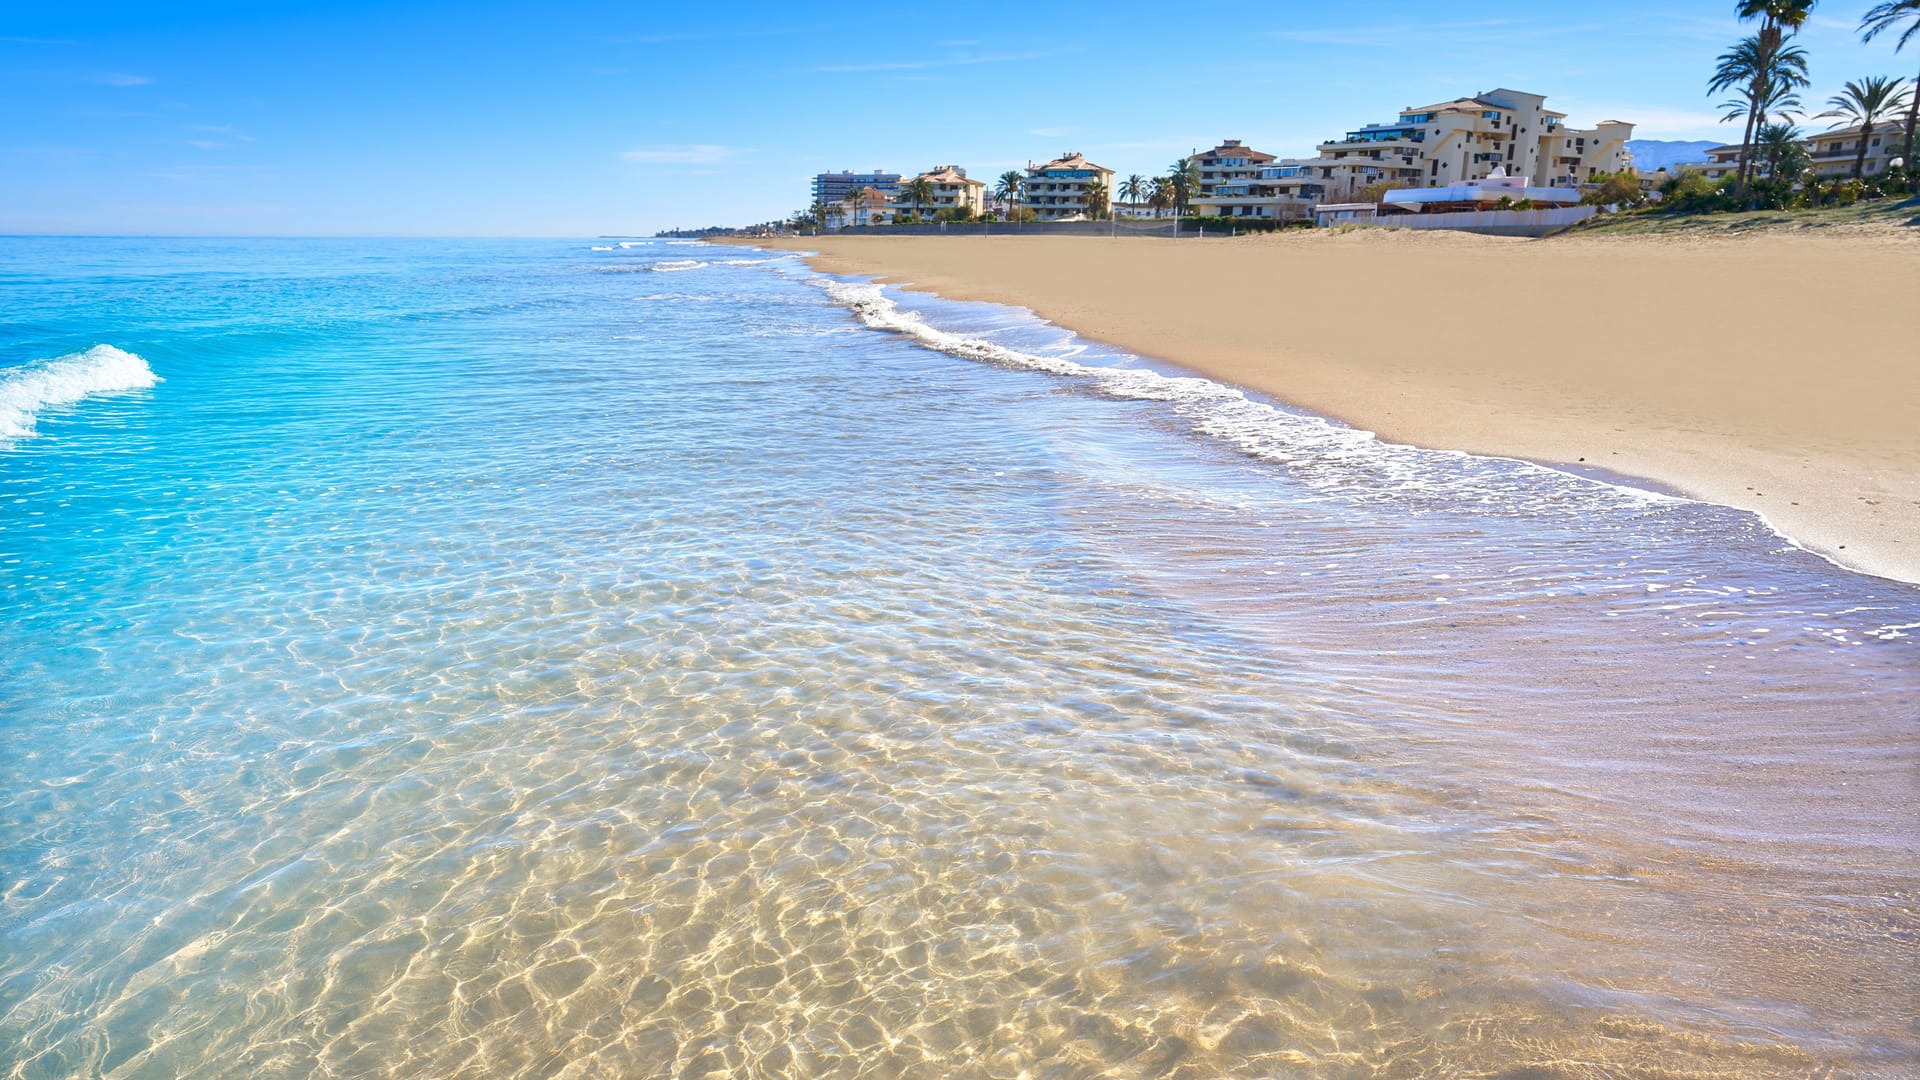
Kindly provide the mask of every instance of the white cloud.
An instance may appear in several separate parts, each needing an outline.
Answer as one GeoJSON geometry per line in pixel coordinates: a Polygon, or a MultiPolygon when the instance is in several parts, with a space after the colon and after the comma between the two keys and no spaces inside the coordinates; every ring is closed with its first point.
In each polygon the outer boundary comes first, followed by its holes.
{"type": "Polygon", "coordinates": [[[747,152],[738,148],[709,144],[654,147],[626,151],[619,154],[623,160],[644,164],[714,164],[732,160],[747,152]]]}
{"type": "Polygon", "coordinates": [[[108,86],[124,88],[148,85],[154,82],[153,78],[136,74],[122,73],[104,73],[95,77],[94,81],[108,86]]]}

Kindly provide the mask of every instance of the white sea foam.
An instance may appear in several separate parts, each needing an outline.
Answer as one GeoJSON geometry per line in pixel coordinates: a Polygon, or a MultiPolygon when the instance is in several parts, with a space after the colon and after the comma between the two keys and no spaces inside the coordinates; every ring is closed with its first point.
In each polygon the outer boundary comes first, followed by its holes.
{"type": "Polygon", "coordinates": [[[1086,380],[1103,393],[1116,398],[1167,402],[1201,434],[1217,437],[1249,456],[1288,466],[1313,490],[1362,498],[1417,494],[1436,495],[1483,505],[1510,501],[1511,485],[1489,482],[1522,469],[1547,482],[1535,485],[1529,503],[1537,508],[1570,494],[1611,496],[1640,505],[1685,501],[1651,491],[1615,485],[1513,459],[1485,457],[1384,442],[1371,432],[1312,415],[1292,412],[1250,398],[1239,389],[1203,378],[1167,375],[1141,367],[1087,365],[1070,358],[1085,351],[1081,345],[1055,355],[1026,352],[934,327],[916,312],[903,310],[875,284],[813,278],[834,300],[848,307],[869,327],[906,335],[929,347],[965,358],[1086,380]]]}
{"type": "Polygon", "coordinates": [[[46,408],[75,404],[91,396],[148,388],[160,381],[142,357],[108,345],[96,345],[84,351],[34,362],[0,373],[0,449],[33,435],[39,414],[46,408]]]}
{"type": "Polygon", "coordinates": [[[590,250],[598,252],[610,252],[615,249],[611,246],[592,246],[590,250]]]}
{"type": "Polygon", "coordinates": [[[652,246],[652,241],[622,241],[617,245],[622,249],[630,249],[636,247],[652,246]]]}
{"type": "Polygon", "coordinates": [[[650,265],[648,269],[653,272],[680,272],[693,270],[706,267],[708,263],[696,260],[669,260],[650,265]]]}

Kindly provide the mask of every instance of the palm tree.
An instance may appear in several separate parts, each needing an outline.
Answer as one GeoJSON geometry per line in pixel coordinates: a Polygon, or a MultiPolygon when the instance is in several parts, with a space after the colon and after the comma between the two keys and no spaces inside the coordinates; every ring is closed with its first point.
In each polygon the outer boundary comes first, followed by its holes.
{"type": "Polygon", "coordinates": [[[1096,177],[1088,183],[1086,190],[1087,205],[1089,217],[1094,220],[1098,220],[1108,210],[1109,193],[1106,185],[1100,178],[1096,177]]]}
{"type": "Polygon", "coordinates": [[[1131,174],[1120,184],[1119,191],[1122,198],[1129,203],[1137,206],[1144,198],[1148,190],[1148,185],[1144,178],[1137,174],[1131,174]]]}
{"type": "Polygon", "coordinates": [[[1858,82],[1848,81],[1843,92],[1830,98],[1827,103],[1834,108],[1817,115],[1821,117],[1837,117],[1841,119],[1833,128],[1856,124],[1860,127],[1856,156],[1851,175],[1856,180],[1861,178],[1867,146],[1877,119],[1908,106],[1908,94],[1903,79],[1888,77],[1869,77],[1858,82]]]}
{"type": "Polygon", "coordinates": [[[934,185],[925,176],[919,176],[901,186],[901,195],[911,203],[915,219],[919,218],[922,205],[935,199],[936,195],[934,185]]]}
{"type": "MultiPolygon", "coordinates": [[[[1870,42],[1881,33],[1892,29],[1903,22],[1908,23],[1896,41],[1895,49],[1897,53],[1920,32],[1920,0],[1886,0],[1871,9],[1863,16],[1860,28],[1863,42],[1870,42]]],[[[1916,132],[1916,120],[1920,120],[1920,91],[1916,91],[1911,98],[1906,119],[1903,158],[1905,166],[1910,173],[1915,172],[1916,164],[1913,158],[1916,132]]],[[[1920,85],[1920,77],[1916,77],[1916,83],[1920,85]]]]}
{"type": "Polygon", "coordinates": [[[1708,87],[1710,94],[1734,89],[1736,98],[1728,104],[1727,121],[1744,114],[1747,124],[1743,132],[1736,190],[1744,189],[1754,132],[1763,120],[1763,110],[1787,108],[1793,91],[1808,84],[1805,50],[1785,44],[1778,34],[1771,36],[1761,34],[1744,39],[1718,58],[1718,63],[1708,87]]]}
{"type": "Polygon", "coordinates": [[[1172,186],[1176,218],[1184,210],[1199,187],[1199,170],[1197,165],[1190,157],[1179,159],[1173,164],[1167,179],[1172,186]]]}
{"type": "Polygon", "coordinates": [[[1016,218],[1015,205],[1020,201],[1025,182],[1025,175],[1017,170],[1009,170],[999,176],[995,194],[1007,205],[1009,218],[1016,218]]]}
{"type": "MultiPolygon", "coordinates": [[[[1762,18],[1762,26],[1757,38],[1767,54],[1779,53],[1787,35],[1800,29],[1808,19],[1818,0],[1737,0],[1736,16],[1743,21],[1758,17],[1762,18]]],[[[1767,64],[1755,72],[1755,81],[1749,88],[1747,99],[1751,105],[1743,136],[1737,190],[1744,190],[1750,160],[1753,135],[1762,122],[1758,116],[1759,103],[1767,96],[1765,87],[1758,83],[1767,64]]]]}
{"type": "Polygon", "coordinates": [[[1168,178],[1156,177],[1149,181],[1147,202],[1150,208],[1157,212],[1165,209],[1174,204],[1173,188],[1168,178]]]}
{"type": "Polygon", "coordinates": [[[1789,123],[1774,123],[1762,127],[1756,134],[1756,165],[1764,164],[1769,177],[1790,183],[1804,172],[1808,159],[1800,129],[1789,123]]]}
{"type": "Polygon", "coordinates": [[[848,205],[852,208],[849,214],[849,224],[860,224],[860,211],[865,208],[872,194],[872,189],[865,186],[857,186],[848,192],[843,199],[843,203],[848,205]]]}

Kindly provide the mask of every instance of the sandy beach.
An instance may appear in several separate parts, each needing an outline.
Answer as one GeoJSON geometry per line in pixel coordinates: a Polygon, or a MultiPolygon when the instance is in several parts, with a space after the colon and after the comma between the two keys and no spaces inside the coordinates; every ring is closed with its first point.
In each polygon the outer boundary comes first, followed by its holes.
{"type": "Polygon", "coordinates": [[[827,236],[755,243],[813,252],[816,267],[967,299],[1019,305],[1088,336],[1368,429],[1391,441],[1606,470],[1761,514],[1783,535],[1850,568],[1920,583],[1920,348],[1911,314],[1920,277],[1920,230],[1870,229],[1817,234],[1571,237],[1541,241],[1373,230],[1181,241],[1131,238],[827,236]]]}

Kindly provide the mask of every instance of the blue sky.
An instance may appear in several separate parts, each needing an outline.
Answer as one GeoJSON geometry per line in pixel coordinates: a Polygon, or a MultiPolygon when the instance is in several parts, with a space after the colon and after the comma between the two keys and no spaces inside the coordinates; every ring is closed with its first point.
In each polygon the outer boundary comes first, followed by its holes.
{"type": "MultiPolygon", "coordinates": [[[[776,218],[804,205],[810,175],[834,168],[912,170],[956,162],[982,178],[1073,148],[1122,173],[1155,173],[1186,152],[1232,136],[1279,155],[1309,155],[1315,142],[1413,105],[1503,86],[1543,93],[1576,124],[1629,119],[1643,138],[1732,138],[1701,91],[1716,54],[1741,33],[1728,2],[1552,5],[1555,15],[1459,17],[1430,2],[1168,6],[1053,2],[1040,20],[1024,5],[968,5],[966,17],[871,6],[409,3],[281,4],[11,4],[0,13],[0,232],[325,235],[595,235],[776,218]]],[[[1848,77],[1920,71],[1920,45],[1896,57],[1890,39],[1861,46],[1852,31],[1867,3],[1825,3],[1801,39],[1812,55],[1813,99],[1822,101],[1848,77]]]]}

